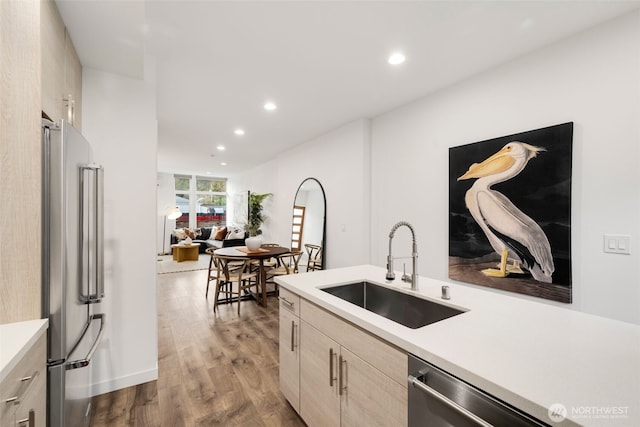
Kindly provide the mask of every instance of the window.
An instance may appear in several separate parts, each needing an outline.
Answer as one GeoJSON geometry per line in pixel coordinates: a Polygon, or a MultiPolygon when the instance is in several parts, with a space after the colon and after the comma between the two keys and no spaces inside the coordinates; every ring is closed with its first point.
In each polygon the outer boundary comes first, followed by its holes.
{"type": "Polygon", "coordinates": [[[180,209],[183,215],[176,220],[176,228],[185,227],[195,228],[217,226],[226,226],[226,220],[227,203],[226,184],[226,178],[221,178],[199,177],[183,175],[174,175],[176,198],[176,204],[180,209]],[[189,215],[194,212],[196,215],[189,215]]]}
{"type": "Polygon", "coordinates": [[[226,179],[216,178],[212,178],[196,177],[196,198],[197,212],[196,227],[226,226],[226,212],[227,208],[226,197],[226,179]]]}
{"type": "Polygon", "coordinates": [[[179,175],[175,175],[174,178],[176,194],[176,205],[182,213],[182,216],[176,220],[176,228],[180,228],[189,227],[190,199],[190,176],[179,175]]]}

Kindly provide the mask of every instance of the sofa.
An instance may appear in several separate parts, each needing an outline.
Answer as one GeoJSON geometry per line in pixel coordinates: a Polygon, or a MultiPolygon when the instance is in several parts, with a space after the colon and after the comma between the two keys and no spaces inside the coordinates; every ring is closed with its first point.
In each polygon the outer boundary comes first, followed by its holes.
{"type": "Polygon", "coordinates": [[[178,244],[189,236],[193,243],[200,243],[199,253],[205,253],[206,249],[211,248],[218,249],[224,247],[245,246],[245,237],[248,237],[248,233],[237,227],[204,227],[195,229],[185,228],[174,229],[171,235],[171,244],[178,244]]]}

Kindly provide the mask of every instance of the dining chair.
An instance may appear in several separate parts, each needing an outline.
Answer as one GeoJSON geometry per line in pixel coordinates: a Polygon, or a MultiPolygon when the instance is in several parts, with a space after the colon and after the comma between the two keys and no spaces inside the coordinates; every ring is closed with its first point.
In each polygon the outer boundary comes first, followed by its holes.
{"type": "Polygon", "coordinates": [[[322,246],[311,244],[305,244],[305,248],[308,257],[307,262],[307,271],[322,270],[322,246]]]}
{"type": "Polygon", "coordinates": [[[216,284],[220,282],[220,277],[219,273],[218,264],[215,259],[214,254],[215,248],[207,248],[204,252],[210,255],[208,270],[206,287],[205,298],[208,298],[208,294],[211,281],[216,281],[216,284]]]}
{"type": "Polygon", "coordinates": [[[267,282],[273,282],[273,280],[269,280],[277,276],[287,275],[291,274],[295,274],[299,272],[298,265],[301,257],[303,253],[302,251],[292,251],[275,257],[277,261],[277,267],[271,269],[266,272],[267,278],[267,282]]]}
{"type": "MultiPolygon", "coordinates": [[[[221,275],[222,270],[218,266],[218,262],[214,255],[215,248],[206,248],[205,253],[210,255],[207,278],[206,288],[205,295],[207,299],[211,281],[215,281],[216,283],[220,283],[220,288],[225,288],[226,284],[223,275],[221,275]]],[[[242,263],[237,262],[234,264],[230,264],[231,269],[236,269],[241,267],[242,263]]]]}
{"type": "Polygon", "coordinates": [[[214,303],[214,313],[218,304],[220,293],[224,290],[227,301],[231,302],[235,293],[238,304],[238,316],[240,313],[240,302],[244,294],[251,289],[255,287],[255,292],[258,292],[258,278],[256,273],[250,270],[250,259],[239,260],[238,257],[228,257],[213,254],[214,264],[217,265],[217,273],[223,280],[216,281],[216,287],[214,303]],[[237,286],[233,285],[237,282],[237,286]]]}
{"type": "MultiPolygon", "coordinates": [[[[267,259],[263,260],[263,264],[264,268],[275,268],[276,266],[276,262],[277,261],[272,258],[267,259]]],[[[276,243],[263,243],[260,248],[265,248],[280,247],[280,245],[276,243]]],[[[259,269],[259,261],[255,260],[252,260],[251,266],[252,270],[258,271],[259,269]]]]}

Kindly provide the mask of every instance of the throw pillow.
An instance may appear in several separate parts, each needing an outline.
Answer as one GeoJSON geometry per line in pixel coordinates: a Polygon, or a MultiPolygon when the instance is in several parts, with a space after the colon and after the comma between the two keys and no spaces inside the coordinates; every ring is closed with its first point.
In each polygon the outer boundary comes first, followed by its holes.
{"type": "Polygon", "coordinates": [[[214,238],[214,240],[224,240],[225,237],[227,233],[227,228],[225,227],[222,228],[216,231],[214,238]]]}
{"type": "Polygon", "coordinates": [[[209,240],[212,232],[212,229],[208,227],[203,227],[201,230],[201,235],[200,233],[201,240],[209,240]]]}
{"type": "Polygon", "coordinates": [[[185,233],[187,237],[191,238],[192,240],[195,239],[196,235],[195,231],[189,228],[184,228],[184,233],[185,233]]]}
{"type": "Polygon", "coordinates": [[[237,229],[232,231],[227,235],[227,239],[240,239],[244,238],[244,232],[241,230],[237,229]]]}
{"type": "Polygon", "coordinates": [[[186,239],[187,236],[183,228],[178,228],[180,229],[175,229],[174,228],[173,233],[179,241],[182,240],[186,239]]]}

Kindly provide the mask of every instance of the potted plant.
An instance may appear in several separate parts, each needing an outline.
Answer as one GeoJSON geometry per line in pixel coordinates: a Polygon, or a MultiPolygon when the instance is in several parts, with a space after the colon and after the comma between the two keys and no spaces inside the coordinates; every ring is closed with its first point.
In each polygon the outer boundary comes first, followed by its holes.
{"type": "Polygon", "coordinates": [[[262,240],[259,236],[261,233],[260,227],[266,218],[263,213],[263,203],[265,199],[273,195],[272,193],[256,194],[258,193],[249,192],[248,219],[246,227],[246,231],[248,232],[250,237],[245,242],[248,249],[254,251],[260,247],[262,240]]]}

